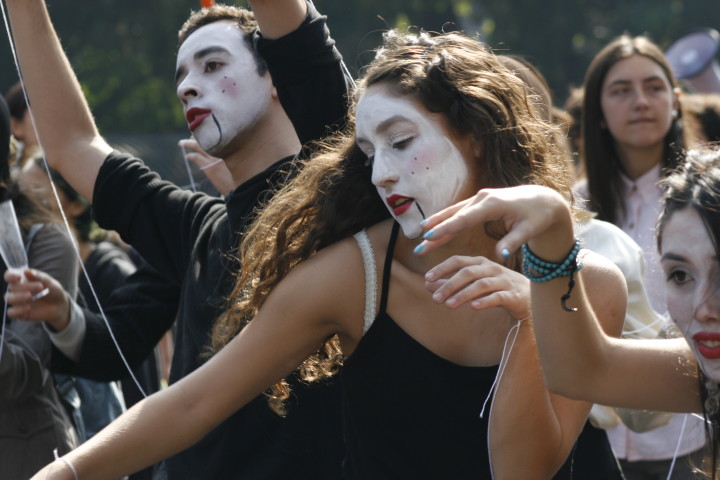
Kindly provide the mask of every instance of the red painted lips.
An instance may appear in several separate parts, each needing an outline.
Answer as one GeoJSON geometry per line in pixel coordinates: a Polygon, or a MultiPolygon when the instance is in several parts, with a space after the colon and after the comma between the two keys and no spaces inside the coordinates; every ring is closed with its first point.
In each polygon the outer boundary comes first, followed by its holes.
{"type": "Polygon", "coordinates": [[[394,194],[386,198],[386,202],[393,211],[396,216],[400,216],[409,210],[413,203],[415,199],[408,197],[394,194]]]}
{"type": "Polygon", "coordinates": [[[207,117],[211,115],[211,110],[198,108],[190,108],[186,113],[186,118],[188,125],[190,131],[194,131],[207,117]]]}

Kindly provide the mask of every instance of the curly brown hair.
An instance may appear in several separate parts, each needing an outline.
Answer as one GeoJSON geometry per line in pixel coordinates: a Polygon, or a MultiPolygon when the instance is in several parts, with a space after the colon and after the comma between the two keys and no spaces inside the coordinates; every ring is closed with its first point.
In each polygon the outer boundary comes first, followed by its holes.
{"type": "MultiPolygon", "coordinates": [[[[277,193],[265,207],[245,234],[239,252],[242,268],[230,297],[228,309],[217,321],[213,330],[212,345],[215,350],[223,347],[255,316],[270,292],[295,265],[329,245],[390,217],[371,180],[371,166],[354,141],[354,107],[368,87],[381,83],[388,85],[399,95],[413,97],[431,112],[443,114],[450,127],[458,136],[469,134],[484,145],[484,155],[478,161],[487,183],[481,187],[505,187],[526,184],[547,185],[570,198],[567,161],[554,144],[552,127],[540,119],[522,81],[503,65],[487,47],[463,34],[402,33],[392,29],[384,35],[384,41],[360,82],[349,116],[348,129],[325,144],[322,151],[303,164],[297,176],[277,193]]],[[[325,341],[300,367],[300,378],[309,381],[325,378],[333,374],[343,360],[337,337],[325,341]]],[[[276,412],[283,413],[283,403],[290,393],[287,383],[283,381],[273,386],[268,393],[271,405],[276,412]]]]}

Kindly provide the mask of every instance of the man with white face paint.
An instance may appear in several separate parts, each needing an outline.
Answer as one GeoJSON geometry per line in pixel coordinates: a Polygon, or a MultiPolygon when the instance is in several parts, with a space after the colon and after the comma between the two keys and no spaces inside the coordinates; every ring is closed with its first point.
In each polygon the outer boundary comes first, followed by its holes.
{"type": "MultiPolygon", "coordinates": [[[[327,127],[345,116],[344,94],[350,83],[322,16],[306,0],[258,0],[250,1],[262,35],[256,31],[252,13],[233,7],[215,7],[192,16],[181,31],[175,83],[191,131],[202,147],[225,160],[236,188],[223,201],[184,191],[160,179],[138,160],[111,150],[98,132],[53,30],[42,0],[9,2],[9,10],[16,36],[19,58],[40,138],[50,162],[93,204],[99,224],[118,231],[158,272],[143,270],[117,296],[108,312],[110,322],[131,365],[139,363],[173,322],[177,309],[177,336],[170,381],[175,382],[203,364],[211,325],[223,308],[236,266],[229,253],[239,244],[239,235],[270,188],[285,181],[288,166],[304,142],[321,137],[327,127]],[[313,98],[326,98],[328,90],[337,90],[337,102],[314,102],[313,98]]],[[[294,384],[295,399],[304,406],[283,419],[270,412],[265,396],[258,397],[193,447],[166,461],[169,479],[338,478],[342,452],[340,430],[340,400],[333,385],[309,387],[294,384]]],[[[56,363],[74,372],[101,379],[127,375],[100,320],[73,307],[70,320],[66,312],[48,323],[72,339],[56,363]]]]}

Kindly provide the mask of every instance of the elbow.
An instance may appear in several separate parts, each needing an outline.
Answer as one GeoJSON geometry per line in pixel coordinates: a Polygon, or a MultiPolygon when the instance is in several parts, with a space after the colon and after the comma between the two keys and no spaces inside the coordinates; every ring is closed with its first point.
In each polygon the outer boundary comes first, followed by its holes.
{"type": "Polygon", "coordinates": [[[558,368],[544,370],[543,375],[546,388],[552,393],[571,399],[576,400],[588,401],[590,385],[586,385],[586,380],[593,376],[583,374],[578,370],[571,367],[558,369],[558,368]]]}

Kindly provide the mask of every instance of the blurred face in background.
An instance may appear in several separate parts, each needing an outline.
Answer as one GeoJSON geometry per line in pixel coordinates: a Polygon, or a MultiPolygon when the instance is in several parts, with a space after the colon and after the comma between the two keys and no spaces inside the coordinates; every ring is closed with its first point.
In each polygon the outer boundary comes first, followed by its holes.
{"type": "Polygon", "coordinates": [[[601,105],[604,127],[608,129],[614,140],[618,153],[641,149],[658,148],[662,143],[672,124],[674,112],[678,107],[676,95],[661,66],[649,58],[641,55],[635,55],[618,61],[610,68],[603,82],[601,97],[601,105]]]}

